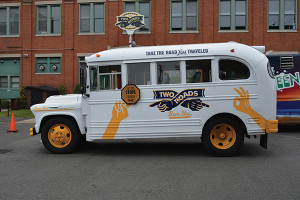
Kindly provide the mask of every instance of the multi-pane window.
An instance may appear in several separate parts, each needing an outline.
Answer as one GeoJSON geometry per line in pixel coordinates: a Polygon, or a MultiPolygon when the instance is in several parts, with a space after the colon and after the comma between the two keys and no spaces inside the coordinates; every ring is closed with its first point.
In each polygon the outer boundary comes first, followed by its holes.
{"type": "Polygon", "coordinates": [[[0,76],[0,88],[19,88],[20,78],[19,76],[0,76]]]}
{"type": "Polygon", "coordinates": [[[104,33],[104,3],[90,3],[88,4],[80,4],[79,11],[79,32],[82,33],[104,33]]]}
{"type": "MultiPolygon", "coordinates": [[[[113,66],[100,66],[99,68],[100,86],[100,90],[121,89],[122,85],[121,78],[121,66],[119,65],[115,65],[113,66]]],[[[92,78],[91,76],[91,80],[93,80],[92,78]]],[[[91,84],[93,87],[92,83],[91,81],[91,84]]]]}
{"type": "Polygon", "coordinates": [[[124,2],[124,12],[136,12],[142,15],[144,15],[144,20],[145,26],[142,27],[138,30],[141,31],[150,31],[150,1],[144,0],[146,1],[135,2],[137,1],[128,2],[124,2]]]}
{"type": "Polygon", "coordinates": [[[20,77],[18,76],[12,76],[11,79],[11,88],[19,88],[20,77]]]}
{"type": "Polygon", "coordinates": [[[37,34],[60,34],[61,32],[61,9],[60,5],[45,5],[41,6],[38,6],[37,9],[37,34]]]}
{"type": "Polygon", "coordinates": [[[19,7],[0,7],[0,36],[7,35],[19,35],[19,7]]]}
{"type": "Polygon", "coordinates": [[[197,0],[171,0],[171,31],[188,31],[197,30],[197,26],[198,22],[197,18],[198,14],[198,5],[197,0]]]}
{"type": "Polygon", "coordinates": [[[61,73],[61,58],[57,57],[39,57],[37,58],[36,59],[36,72],[39,73],[61,73]]]}
{"type": "Polygon", "coordinates": [[[246,30],[247,28],[247,0],[220,0],[219,7],[219,29],[222,30],[246,30]]]}
{"type": "Polygon", "coordinates": [[[0,76],[0,88],[8,88],[8,76],[0,76]]]}
{"type": "Polygon", "coordinates": [[[268,3],[268,29],[271,30],[295,30],[296,28],[296,10],[297,4],[296,0],[269,0],[268,3]]]}

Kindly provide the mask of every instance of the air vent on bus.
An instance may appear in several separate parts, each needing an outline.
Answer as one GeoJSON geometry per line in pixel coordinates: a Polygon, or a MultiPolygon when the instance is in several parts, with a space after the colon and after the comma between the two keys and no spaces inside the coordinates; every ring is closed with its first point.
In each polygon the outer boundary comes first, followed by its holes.
{"type": "Polygon", "coordinates": [[[283,69],[290,69],[294,67],[293,56],[283,56],[281,57],[280,58],[280,68],[283,69]]]}

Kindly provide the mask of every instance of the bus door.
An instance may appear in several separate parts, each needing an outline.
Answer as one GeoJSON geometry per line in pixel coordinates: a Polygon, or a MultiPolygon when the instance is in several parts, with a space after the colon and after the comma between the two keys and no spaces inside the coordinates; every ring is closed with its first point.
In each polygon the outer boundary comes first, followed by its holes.
{"type": "MultiPolygon", "coordinates": [[[[118,119],[116,118],[122,116],[119,114],[115,114],[117,113],[112,111],[115,107],[115,103],[120,101],[120,91],[122,87],[121,72],[121,65],[110,65],[106,66],[90,66],[89,76],[90,84],[90,95],[88,99],[87,125],[87,140],[102,139],[105,132],[111,130],[117,127],[118,123],[117,124],[118,119]],[[111,129],[107,130],[107,127],[111,129]]],[[[118,132],[126,132],[125,128],[120,128],[118,132]]]]}

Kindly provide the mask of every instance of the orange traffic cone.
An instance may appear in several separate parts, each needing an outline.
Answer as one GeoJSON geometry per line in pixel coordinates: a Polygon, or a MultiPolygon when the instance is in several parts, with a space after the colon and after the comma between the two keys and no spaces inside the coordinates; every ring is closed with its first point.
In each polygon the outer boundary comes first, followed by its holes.
{"type": "Polygon", "coordinates": [[[16,133],[19,131],[17,130],[16,129],[15,121],[14,114],[15,113],[12,113],[12,114],[9,130],[8,129],[7,133],[16,133]]]}

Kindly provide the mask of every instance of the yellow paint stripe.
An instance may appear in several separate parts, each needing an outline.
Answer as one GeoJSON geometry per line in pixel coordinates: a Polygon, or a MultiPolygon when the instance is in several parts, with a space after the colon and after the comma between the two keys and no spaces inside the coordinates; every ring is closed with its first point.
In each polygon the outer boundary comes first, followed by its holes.
{"type": "Polygon", "coordinates": [[[50,102],[51,104],[54,103],[72,103],[72,101],[66,101],[62,102],[50,102]]]}
{"type": "Polygon", "coordinates": [[[192,116],[185,116],[183,117],[169,117],[169,119],[173,119],[186,118],[190,118],[192,116]]]}
{"type": "Polygon", "coordinates": [[[37,110],[32,112],[38,112],[51,111],[62,111],[73,110],[75,109],[59,109],[55,110],[37,110]]]}

